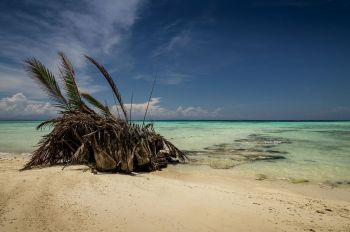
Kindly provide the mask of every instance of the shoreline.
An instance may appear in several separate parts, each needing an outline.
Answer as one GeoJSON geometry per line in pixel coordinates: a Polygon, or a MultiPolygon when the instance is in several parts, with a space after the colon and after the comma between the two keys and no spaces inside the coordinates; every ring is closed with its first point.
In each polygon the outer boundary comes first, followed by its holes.
{"type": "Polygon", "coordinates": [[[118,174],[101,174],[93,175],[86,166],[76,166],[66,167],[63,171],[61,166],[19,172],[18,170],[29,157],[16,157],[0,160],[0,183],[2,187],[0,193],[0,229],[6,231],[73,231],[77,230],[94,231],[163,231],[330,231],[350,231],[350,187],[324,188],[311,184],[292,184],[279,181],[262,181],[231,175],[225,175],[225,170],[216,170],[208,173],[200,168],[183,165],[171,166],[163,170],[152,173],[141,173],[134,176],[118,174]]]}

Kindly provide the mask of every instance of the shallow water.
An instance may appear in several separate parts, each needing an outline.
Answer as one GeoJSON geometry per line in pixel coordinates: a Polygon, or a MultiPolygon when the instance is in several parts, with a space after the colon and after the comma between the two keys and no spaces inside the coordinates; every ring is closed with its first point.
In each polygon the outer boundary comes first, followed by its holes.
{"type": "MultiPolygon", "coordinates": [[[[155,130],[170,140],[180,148],[188,151],[190,160],[188,165],[197,165],[214,169],[225,169],[247,175],[257,176],[270,179],[283,179],[295,182],[302,182],[306,181],[315,182],[335,183],[343,185],[350,185],[350,122],[251,122],[229,121],[156,121],[155,130]]],[[[0,125],[0,153],[23,153],[32,152],[36,144],[48,130],[36,131],[34,127],[40,123],[36,121],[16,122],[10,122],[2,121],[0,125]]]]}

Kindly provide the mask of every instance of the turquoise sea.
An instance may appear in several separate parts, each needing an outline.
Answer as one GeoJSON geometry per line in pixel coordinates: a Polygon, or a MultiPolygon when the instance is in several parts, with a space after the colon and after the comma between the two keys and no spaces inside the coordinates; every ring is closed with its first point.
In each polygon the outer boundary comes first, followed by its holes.
{"type": "MultiPolygon", "coordinates": [[[[165,136],[180,148],[187,151],[189,156],[189,161],[187,165],[194,165],[200,167],[238,172],[243,175],[266,177],[270,179],[275,179],[295,181],[306,180],[310,182],[335,183],[342,185],[349,186],[350,182],[350,121],[290,121],[167,121],[155,121],[155,130],[165,136]]],[[[37,121],[0,121],[0,155],[25,154],[32,152],[41,136],[50,130],[36,131],[35,127],[41,122],[37,121]]]]}

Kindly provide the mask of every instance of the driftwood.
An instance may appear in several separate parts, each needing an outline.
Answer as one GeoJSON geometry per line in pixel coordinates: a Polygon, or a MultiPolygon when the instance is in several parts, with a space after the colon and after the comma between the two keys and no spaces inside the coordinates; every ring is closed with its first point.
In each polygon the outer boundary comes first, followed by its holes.
{"type": "Polygon", "coordinates": [[[39,129],[48,126],[52,127],[52,131],[43,137],[29,162],[24,166],[23,170],[39,167],[59,164],[64,165],[85,164],[99,171],[118,172],[129,173],[133,171],[154,171],[166,167],[168,163],[181,162],[186,161],[186,155],[170,142],[154,131],[153,124],[140,125],[130,122],[120,94],[112,78],[103,67],[91,58],[87,57],[101,72],[110,85],[119,103],[119,107],[122,111],[124,118],[118,117],[111,113],[109,107],[102,104],[90,95],[86,93],[80,93],[75,82],[75,73],[68,59],[61,53],[59,54],[62,60],[61,75],[66,91],[66,97],[62,94],[54,76],[39,61],[32,59],[26,61],[27,70],[31,75],[49,95],[55,102],[57,107],[61,110],[57,118],[42,123],[36,128],[39,129]],[[84,100],[94,107],[97,111],[88,106],[84,100]]]}

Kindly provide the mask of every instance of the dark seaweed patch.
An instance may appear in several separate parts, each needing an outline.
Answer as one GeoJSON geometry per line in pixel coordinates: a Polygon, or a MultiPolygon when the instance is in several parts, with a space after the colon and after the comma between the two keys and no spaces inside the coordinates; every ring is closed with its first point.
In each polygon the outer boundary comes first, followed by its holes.
{"type": "Polygon", "coordinates": [[[266,132],[271,133],[279,133],[292,132],[296,132],[301,130],[295,129],[277,129],[275,130],[266,130],[266,132]]]}
{"type": "Polygon", "coordinates": [[[350,136],[350,131],[348,130],[315,130],[317,131],[313,131],[313,132],[325,134],[333,136],[350,136]]]}
{"type": "Polygon", "coordinates": [[[332,181],[328,180],[323,182],[320,184],[322,185],[328,186],[333,188],[335,187],[344,186],[350,186],[350,180],[342,180],[332,181]]]}
{"type": "Polygon", "coordinates": [[[257,156],[255,160],[274,160],[287,159],[283,156],[279,155],[260,155],[262,156],[257,156]]]}
{"type": "Polygon", "coordinates": [[[257,134],[251,134],[245,139],[239,139],[235,140],[235,142],[240,143],[249,143],[257,145],[267,146],[271,148],[272,147],[275,145],[282,144],[291,144],[292,142],[288,139],[280,137],[274,137],[265,135],[257,134]]]}
{"type": "Polygon", "coordinates": [[[271,150],[266,150],[266,152],[274,154],[288,154],[290,153],[285,151],[271,150]]]}
{"type": "Polygon", "coordinates": [[[220,169],[227,169],[242,164],[249,162],[266,161],[272,162],[280,160],[286,159],[285,155],[289,153],[285,151],[281,151],[275,148],[280,144],[287,144],[292,142],[287,139],[279,137],[274,137],[265,135],[257,134],[250,134],[247,138],[243,139],[238,139],[231,143],[223,143],[210,146],[205,148],[201,151],[188,151],[187,153],[190,159],[190,164],[197,165],[208,165],[213,168],[220,169]]]}

